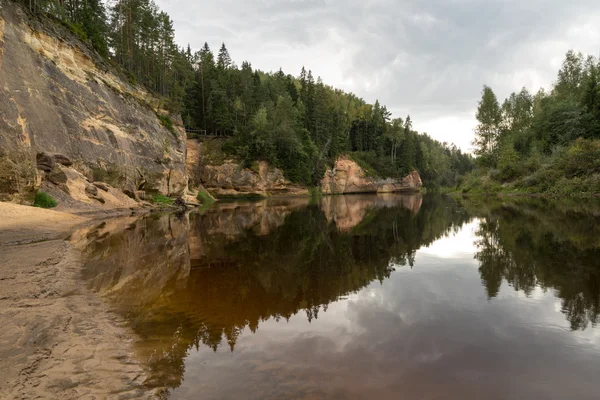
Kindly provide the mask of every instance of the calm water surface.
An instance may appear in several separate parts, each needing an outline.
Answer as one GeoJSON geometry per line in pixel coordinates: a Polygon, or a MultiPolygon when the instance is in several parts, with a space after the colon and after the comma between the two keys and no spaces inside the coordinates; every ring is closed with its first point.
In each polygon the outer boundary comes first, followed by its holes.
{"type": "Polygon", "coordinates": [[[105,222],[90,233],[84,277],[92,288],[107,297],[117,312],[124,316],[142,339],[135,348],[152,370],[149,386],[166,386],[172,399],[598,399],[600,395],[600,329],[595,326],[600,312],[600,203],[558,203],[539,200],[470,201],[428,196],[328,196],[313,204],[304,199],[272,200],[259,203],[225,204],[184,216],[168,215],[105,222]]]}

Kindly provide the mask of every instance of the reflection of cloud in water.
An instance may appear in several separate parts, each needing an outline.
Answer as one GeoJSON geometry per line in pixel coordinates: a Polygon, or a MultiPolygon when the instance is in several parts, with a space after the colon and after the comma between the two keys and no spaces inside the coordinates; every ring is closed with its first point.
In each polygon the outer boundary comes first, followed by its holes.
{"type": "MultiPolygon", "coordinates": [[[[268,376],[273,387],[283,386],[292,379],[295,392],[315,394],[324,398],[339,396],[346,398],[396,398],[398,392],[410,398],[502,399],[507,398],[594,398],[596,375],[600,370],[595,360],[600,356],[599,350],[579,347],[576,338],[563,329],[552,329],[553,324],[545,320],[546,314],[553,315],[554,324],[565,318],[553,312],[551,294],[542,302],[532,301],[524,307],[518,293],[505,286],[506,295],[489,303],[477,276],[471,269],[461,269],[459,264],[454,264],[441,274],[438,266],[424,261],[418,267],[421,273],[395,273],[383,285],[375,284],[349,299],[333,303],[329,309],[346,310],[346,313],[327,314],[326,321],[314,320],[312,329],[294,333],[297,326],[304,326],[302,316],[293,316],[289,324],[294,329],[280,328],[282,322],[269,321],[261,325],[262,335],[243,336],[238,344],[239,362],[253,365],[252,373],[235,368],[231,374],[251,381],[262,368],[274,374],[268,376]]],[[[251,390],[246,398],[257,398],[251,390]]],[[[228,372],[219,369],[215,373],[221,375],[228,372]]],[[[588,331],[588,338],[594,338],[594,332],[588,331]]],[[[229,393],[235,394],[235,384],[229,393]]]]}
{"type": "MultiPolygon", "coordinates": [[[[597,329],[570,332],[563,305],[556,311],[557,296],[583,293],[584,305],[574,319],[593,318],[594,291],[582,292],[594,274],[562,276],[561,270],[541,269],[539,248],[527,228],[543,226],[531,222],[532,211],[513,210],[498,223],[487,214],[474,221],[461,204],[432,197],[396,201],[375,196],[335,197],[316,205],[289,203],[229,204],[182,220],[170,216],[141,219],[123,231],[109,233],[106,226],[92,235],[85,275],[93,288],[110,295],[117,309],[143,338],[139,352],[148,359],[156,377],[151,384],[175,387],[174,398],[194,398],[200,390],[205,398],[397,398],[398,392],[409,398],[446,398],[449,392],[457,398],[569,398],[587,398],[593,375],[599,373],[597,329]],[[525,258],[519,251],[524,248],[533,258],[525,258]],[[560,284],[562,293],[552,289],[560,284]],[[390,259],[396,271],[391,273],[390,259]]],[[[578,252],[568,247],[574,265],[590,266],[586,261],[594,250],[580,240],[578,252]]],[[[566,240],[549,249],[558,260],[566,240]]],[[[546,226],[539,236],[552,240],[552,230],[546,226]]]]}
{"type": "MultiPolygon", "coordinates": [[[[435,279],[431,273],[408,275],[394,274],[384,287],[368,289],[379,291],[377,296],[366,295],[332,304],[329,309],[348,309],[346,314],[327,315],[327,322],[321,320],[313,321],[312,329],[294,330],[299,326],[307,327],[302,316],[293,316],[289,323],[269,321],[262,324],[258,334],[241,336],[231,362],[220,365],[215,354],[202,351],[189,359],[189,366],[206,361],[209,366],[206,379],[219,379],[227,386],[225,396],[239,394],[244,386],[246,398],[259,398],[264,389],[259,381],[267,379],[271,393],[310,393],[320,398],[369,398],[396,399],[399,392],[408,398],[504,399],[530,395],[534,398],[594,398],[596,373],[600,372],[593,358],[600,355],[591,349],[577,348],[567,332],[539,330],[522,324],[510,308],[518,303],[517,297],[509,297],[498,305],[484,301],[482,313],[456,306],[452,294],[480,288],[475,279],[454,279],[443,294],[422,293],[417,298],[409,288],[416,286],[423,280],[435,279]],[[411,322],[405,321],[399,314],[413,315],[411,322]],[[441,298],[445,301],[426,301],[423,306],[423,298],[441,298]],[[258,393],[247,387],[248,383],[256,384],[258,393]],[[499,320],[504,328],[498,329],[499,320]],[[568,372],[568,385],[564,380],[568,372]]],[[[208,385],[207,398],[217,397],[224,389],[208,385]]],[[[450,277],[440,276],[438,287],[450,277]]],[[[473,296],[472,301],[477,304],[482,297],[473,296]]],[[[191,377],[196,376],[193,369],[188,372],[191,377]]]]}
{"type": "Polygon", "coordinates": [[[458,232],[450,234],[449,237],[440,239],[433,243],[420,249],[418,254],[428,254],[442,259],[451,258],[465,258],[466,255],[472,255],[476,250],[475,242],[476,236],[475,231],[479,223],[479,219],[475,219],[472,221],[464,225],[458,232]]]}

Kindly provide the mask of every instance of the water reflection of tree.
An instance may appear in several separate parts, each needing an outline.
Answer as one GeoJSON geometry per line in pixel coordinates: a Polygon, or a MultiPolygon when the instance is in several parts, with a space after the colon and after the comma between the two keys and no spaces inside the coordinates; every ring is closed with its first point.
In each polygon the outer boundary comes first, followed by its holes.
{"type": "Polygon", "coordinates": [[[361,222],[349,230],[340,230],[315,204],[289,213],[282,223],[265,233],[254,227],[246,229],[224,229],[223,223],[234,223],[235,219],[212,213],[192,216],[187,240],[203,250],[189,263],[191,271],[185,280],[165,277],[182,261],[170,257],[183,254],[179,239],[174,241],[171,225],[161,220],[151,224],[145,220],[138,223],[141,227],[120,232],[107,241],[110,245],[97,246],[99,252],[92,255],[87,267],[90,281],[94,281],[94,276],[107,276],[107,269],[112,269],[107,285],[119,288],[114,300],[137,333],[145,339],[151,351],[147,353],[154,383],[174,387],[178,387],[184,371],[184,360],[189,348],[204,345],[216,350],[225,343],[232,352],[243,329],[255,332],[261,322],[270,319],[287,319],[302,312],[310,322],[319,318],[330,303],[359,290],[375,280],[385,281],[396,264],[414,264],[414,253],[420,248],[457,229],[468,220],[467,213],[454,203],[435,198],[426,198],[418,214],[399,206],[380,207],[367,210],[361,222]],[[166,239],[180,247],[166,248],[159,243],[166,239]],[[136,263],[134,253],[143,254],[144,263],[136,263]],[[136,243],[136,247],[119,249],[119,245],[136,243]],[[148,295],[154,285],[161,288],[156,294],[148,295]],[[145,276],[140,284],[135,284],[137,276],[145,276]],[[160,265],[154,275],[147,272],[155,269],[153,265],[160,265]],[[127,265],[120,264],[122,258],[127,259],[127,265]],[[165,249],[156,253],[155,248],[165,249]]]}
{"type": "Polygon", "coordinates": [[[557,205],[529,201],[522,204],[504,204],[491,207],[479,226],[476,258],[480,263],[479,271],[490,298],[497,297],[503,278],[516,290],[521,290],[529,296],[537,286],[545,290],[553,290],[562,303],[561,309],[574,330],[587,328],[590,324],[597,323],[600,312],[600,248],[594,235],[600,221],[597,214],[562,209],[557,205]]]}
{"type": "MultiPolygon", "coordinates": [[[[267,235],[261,235],[250,229],[234,240],[221,240],[211,237],[204,257],[191,263],[197,271],[190,276],[186,290],[177,294],[177,310],[193,309],[195,314],[203,316],[203,323],[186,332],[195,346],[203,344],[216,350],[225,340],[233,352],[238,335],[247,327],[254,333],[262,321],[269,319],[287,319],[298,313],[305,313],[309,322],[319,318],[320,313],[327,311],[327,305],[341,297],[360,290],[374,280],[382,281],[389,277],[395,263],[413,265],[416,250],[459,228],[468,218],[466,212],[457,208],[455,204],[446,202],[440,205],[441,199],[426,199],[418,215],[401,207],[374,208],[368,211],[362,221],[350,231],[340,231],[333,222],[329,221],[317,206],[310,206],[290,214],[283,225],[267,235]],[[222,268],[205,268],[206,264],[221,260],[222,268]]],[[[200,217],[192,223],[192,230],[201,237],[210,237],[209,233],[202,230],[209,225],[200,217]]]]}

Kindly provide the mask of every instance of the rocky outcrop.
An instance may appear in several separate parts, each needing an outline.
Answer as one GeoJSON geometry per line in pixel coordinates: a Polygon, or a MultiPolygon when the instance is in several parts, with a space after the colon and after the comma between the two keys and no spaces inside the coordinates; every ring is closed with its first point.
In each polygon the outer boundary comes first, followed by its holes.
{"type": "Polygon", "coordinates": [[[308,190],[304,187],[292,183],[285,178],[283,172],[279,169],[271,166],[266,162],[262,161],[258,163],[255,169],[244,168],[239,164],[230,160],[228,160],[220,165],[206,165],[201,168],[200,174],[200,178],[207,191],[215,197],[249,195],[259,195],[263,196],[278,195],[308,195],[308,190]]]}
{"type": "Polygon", "coordinates": [[[404,192],[419,192],[422,186],[422,182],[417,170],[402,179],[381,179],[368,176],[364,170],[354,161],[346,157],[340,157],[332,168],[326,171],[325,175],[321,182],[321,190],[323,194],[340,194],[363,193],[381,193],[404,192]]]}
{"type": "Polygon", "coordinates": [[[138,205],[133,199],[129,197],[120,189],[115,188],[103,182],[92,182],[82,174],[73,168],[60,164],[56,163],[50,171],[46,173],[42,184],[41,189],[52,195],[61,205],[61,209],[65,210],[70,209],[77,209],[82,211],[96,207],[107,208],[132,208],[138,205]]]}
{"type": "Polygon", "coordinates": [[[286,179],[283,173],[280,169],[271,166],[266,162],[256,162],[252,168],[243,168],[240,163],[228,158],[221,150],[222,140],[218,139],[210,140],[188,139],[186,164],[189,177],[189,186],[195,193],[199,190],[205,190],[213,197],[232,197],[254,195],[264,196],[281,195],[301,196],[308,195],[308,189],[292,183],[286,179]]]}
{"type": "Polygon", "coordinates": [[[28,16],[14,2],[0,1],[0,200],[19,200],[35,189],[57,164],[75,170],[91,182],[104,182],[113,187],[134,192],[138,190],[154,190],[167,195],[181,195],[187,186],[185,133],[178,118],[172,117],[176,127],[171,131],[162,125],[156,114],[164,114],[159,100],[115,74],[90,50],[59,25],[28,16]]]}
{"type": "MultiPolygon", "coordinates": [[[[190,184],[195,187],[203,185],[214,197],[221,197],[247,195],[281,195],[304,196],[309,195],[308,188],[294,184],[287,180],[281,170],[271,166],[266,161],[258,162],[251,168],[243,168],[239,163],[226,158],[215,143],[202,143],[195,139],[189,139],[187,145],[188,151],[187,166],[190,176],[190,184]]],[[[383,179],[368,176],[356,162],[346,157],[340,157],[332,169],[327,170],[320,184],[322,194],[381,193],[406,192],[419,192],[422,186],[422,182],[418,172],[414,171],[403,179],[383,179]]]]}

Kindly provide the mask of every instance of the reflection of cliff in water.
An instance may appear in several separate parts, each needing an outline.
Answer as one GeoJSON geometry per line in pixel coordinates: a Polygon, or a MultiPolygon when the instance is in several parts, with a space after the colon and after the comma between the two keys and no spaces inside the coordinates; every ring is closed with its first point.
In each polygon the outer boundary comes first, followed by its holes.
{"type": "Polygon", "coordinates": [[[568,204],[537,199],[516,202],[507,202],[487,204],[476,208],[476,213],[483,217],[478,229],[477,252],[474,257],[480,262],[480,273],[489,298],[496,298],[504,278],[515,290],[520,290],[529,296],[538,287],[544,290],[553,290],[562,303],[561,309],[570,323],[572,330],[585,329],[588,325],[597,323],[600,312],[600,207],[598,203],[568,204]]]}
{"type": "Polygon", "coordinates": [[[171,215],[150,217],[128,222],[125,230],[103,225],[89,234],[93,239],[86,249],[89,258],[85,270],[86,279],[93,289],[108,295],[118,311],[130,321],[134,330],[144,339],[138,346],[142,356],[148,360],[157,383],[178,387],[183,373],[185,355],[190,347],[204,345],[216,350],[225,341],[233,352],[237,338],[245,327],[255,332],[261,320],[287,318],[301,311],[310,321],[326,311],[329,303],[362,288],[374,280],[383,280],[388,277],[394,264],[412,264],[416,250],[461,226],[468,216],[452,202],[439,206],[441,199],[394,195],[390,196],[358,196],[325,198],[317,205],[308,205],[306,200],[221,206],[200,214],[191,214],[180,219],[171,215]]]}

